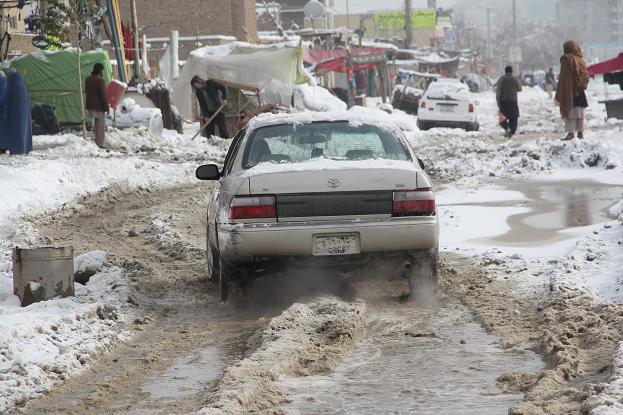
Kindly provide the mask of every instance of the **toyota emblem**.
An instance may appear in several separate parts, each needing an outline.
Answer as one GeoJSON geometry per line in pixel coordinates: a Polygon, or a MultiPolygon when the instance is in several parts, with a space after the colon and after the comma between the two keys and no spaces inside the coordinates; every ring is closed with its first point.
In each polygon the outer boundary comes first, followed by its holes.
{"type": "Polygon", "coordinates": [[[340,186],[340,180],[336,178],[330,178],[327,183],[330,188],[336,188],[340,186]]]}

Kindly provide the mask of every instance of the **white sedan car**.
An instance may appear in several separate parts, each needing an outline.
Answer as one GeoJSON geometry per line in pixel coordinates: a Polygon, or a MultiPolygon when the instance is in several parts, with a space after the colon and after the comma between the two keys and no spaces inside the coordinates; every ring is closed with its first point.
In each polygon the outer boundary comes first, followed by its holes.
{"type": "Polygon", "coordinates": [[[424,95],[420,101],[420,106],[418,112],[418,127],[422,130],[427,130],[436,127],[443,127],[462,128],[468,131],[478,131],[479,125],[476,104],[470,93],[467,85],[456,80],[443,79],[430,84],[424,95]]]}
{"type": "Polygon", "coordinates": [[[212,164],[200,166],[195,173],[199,180],[217,180],[208,209],[207,246],[209,276],[217,280],[221,290],[221,299],[225,301],[231,288],[238,288],[258,277],[286,268],[291,269],[298,264],[341,267],[350,267],[368,264],[371,260],[398,259],[402,270],[418,270],[418,277],[409,280],[417,285],[419,281],[436,284],[439,226],[433,189],[422,163],[410,147],[401,131],[391,124],[345,113],[306,113],[297,114],[263,115],[255,118],[234,137],[222,168],[212,164]]]}

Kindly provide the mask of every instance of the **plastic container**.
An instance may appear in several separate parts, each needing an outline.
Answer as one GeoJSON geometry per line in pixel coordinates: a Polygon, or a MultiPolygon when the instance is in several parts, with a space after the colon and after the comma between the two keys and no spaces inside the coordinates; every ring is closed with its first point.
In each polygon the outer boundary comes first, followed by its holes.
{"type": "Polygon", "coordinates": [[[107,85],[106,90],[106,94],[108,103],[111,108],[116,109],[124,94],[127,88],[127,84],[124,83],[117,80],[111,80],[111,82],[107,85]]]}

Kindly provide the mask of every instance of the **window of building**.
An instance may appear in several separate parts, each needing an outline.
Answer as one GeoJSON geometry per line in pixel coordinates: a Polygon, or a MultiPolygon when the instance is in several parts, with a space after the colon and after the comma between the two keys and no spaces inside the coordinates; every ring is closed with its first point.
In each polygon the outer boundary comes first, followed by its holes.
{"type": "Polygon", "coordinates": [[[12,29],[17,29],[17,17],[13,16],[11,17],[9,17],[9,27],[12,29]]]}

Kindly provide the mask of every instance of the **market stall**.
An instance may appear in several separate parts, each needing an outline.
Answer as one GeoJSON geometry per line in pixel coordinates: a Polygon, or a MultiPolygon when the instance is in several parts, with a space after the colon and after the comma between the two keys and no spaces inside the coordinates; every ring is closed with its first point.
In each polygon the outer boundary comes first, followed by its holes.
{"type": "MultiPolygon", "coordinates": [[[[623,89],[623,52],[615,58],[593,65],[588,68],[589,74],[593,77],[597,75],[603,75],[604,82],[608,84],[615,84],[619,85],[620,89],[623,89]]],[[[608,118],[612,118],[623,119],[623,97],[613,99],[609,99],[607,89],[605,90],[606,99],[599,102],[605,104],[608,118]]]]}

